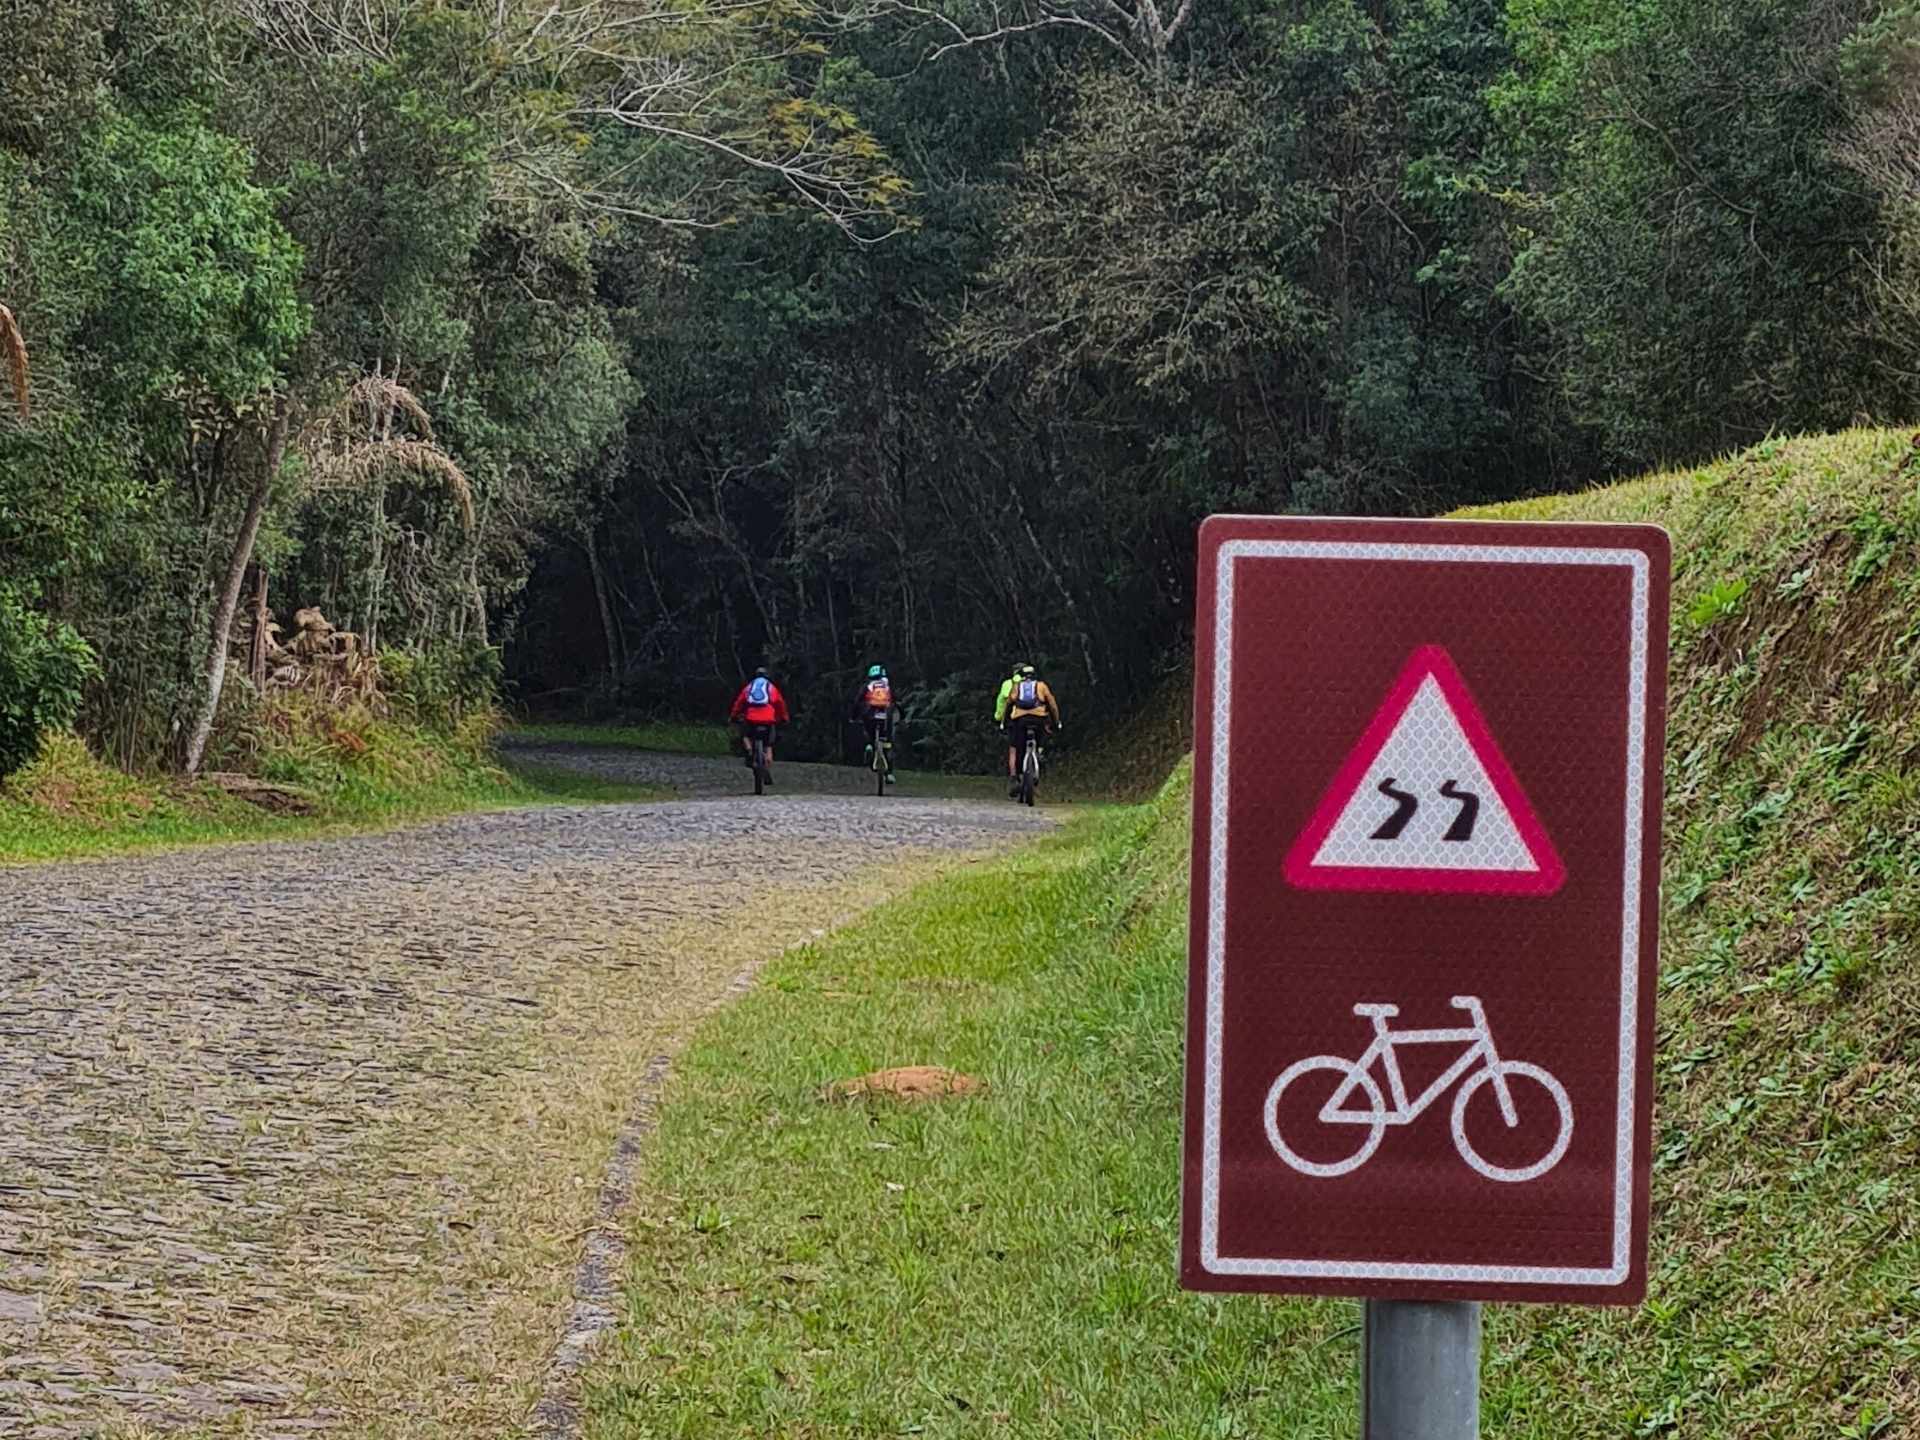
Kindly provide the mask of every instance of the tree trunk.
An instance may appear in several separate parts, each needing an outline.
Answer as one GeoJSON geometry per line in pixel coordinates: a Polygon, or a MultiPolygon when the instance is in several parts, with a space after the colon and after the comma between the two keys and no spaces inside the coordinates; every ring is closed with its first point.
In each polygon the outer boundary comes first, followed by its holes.
{"type": "Polygon", "coordinates": [[[250,677],[257,692],[264,694],[267,681],[270,613],[268,606],[268,593],[269,575],[264,565],[255,565],[256,585],[254,600],[253,631],[250,653],[250,677]]]}
{"type": "Polygon", "coordinates": [[[373,503],[371,553],[368,576],[368,609],[365,628],[366,649],[370,654],[378,651],[380,637],[379,633],[385,560],[383,541],[385,484],[381,481],[373,486],[373,503]]]}
{"type": "Polygon", "coordinates": [[[825,586],[826,604],[832,640],[834,661],[834,672],[837,678],[845,674],[845,662],[834,600],[834,572],[830,566],[825,573],[825,586]]]}
{"type": "Polygon", "coordinates": [[[184,770],[188,776],[198,775],[223,689],[232,627],[246,573],[270,492],[285,455],[290,429],[289,401],[281,398],[270,433],[265,463],[257,478],[234,547],[223,590],[213,616],[205,670],[205,689],[185,753],[184,770]]]}
{"type": "Polygon", "coordinates": [[[478,576],[477,552],[469,566],[469,581],[475,629],[482,647],[490,643],[486,601],[478,576]]]}
{"type": "Polygon", "coordinates": [[[590,565],[590,570],[602,622],[607,654],[607,667],[610,684],[617,690],[621,682],[624,665],[605,574],[599,555],[594,524],[583,525],[584,546],[590,565]]]}
{"type": "MultiPolygon", "coordinates": [[[[1018,519],[1028,538],[1037,558],[1062,598],[1082,650],[1084,667],[1093,690],[1097,692],[1100,686],[1091,647],[1090,637],[1082,621],[1080,611],[1072,592],[1039,539],[1027,514],[1017,477],[1009,489],[1018,519]]],[[[1043,435],[1041,441],[1050,483],[1058,488],[1058,475],[1051,437],[1043,435]]]]}

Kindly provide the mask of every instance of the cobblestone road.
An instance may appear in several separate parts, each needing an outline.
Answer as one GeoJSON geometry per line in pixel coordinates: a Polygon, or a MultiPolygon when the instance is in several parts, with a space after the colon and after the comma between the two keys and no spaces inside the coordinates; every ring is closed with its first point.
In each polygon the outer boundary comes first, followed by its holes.
{"type": "Polygon", "coordinates": [[[1031,835],[1046,817],[1005,804],[816,793],[857,787],[862,772],[782,767],[787,788],[760,801],[744,794],[741,767],[699,758],[546,750],[537,759],[730,798],[476,815],[380,836],[0,870],[0,1436],[71,1436],[187,1429],[258,1436],[511,1434],[536,1392],[600,1172],[644,1065],[748,965],[942,864],[1031,835]]]}

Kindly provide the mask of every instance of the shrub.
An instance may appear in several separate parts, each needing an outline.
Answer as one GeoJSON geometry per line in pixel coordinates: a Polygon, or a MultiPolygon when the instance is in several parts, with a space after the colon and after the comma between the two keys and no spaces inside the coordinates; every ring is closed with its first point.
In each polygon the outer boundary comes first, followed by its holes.
{"type": "Polygon", "coordinates": [[[53,623],[31,606],[28,596],[12,588],[0,587],[0,778],[29,764],[38,754],[44,732],[70,726],[80,707],[85,682],[95,671],[93,652],[71,627],[53,623]]]}
{"type": "Polygon", "coordinates": [[[443,642],[431,648],[386,650],[380,654],[381,677],[390,698],[417,723],[448,734],[458,730],[470,714],[490,710],[497,700],[502,673],[500,651],[484,644],[443,642]]]}

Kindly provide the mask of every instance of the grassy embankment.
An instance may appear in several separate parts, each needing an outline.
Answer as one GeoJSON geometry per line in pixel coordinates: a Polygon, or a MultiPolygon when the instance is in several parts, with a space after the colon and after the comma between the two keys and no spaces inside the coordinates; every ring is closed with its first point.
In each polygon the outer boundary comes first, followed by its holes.
{"type": "Polygon", "coordinates": [[[1054,798],[1077,802],[1143,802],[1154,797],[1175,765],[1184,757],[1191,745],[1191,671],[1185,667],[1162,682],[1144,706],[1101,732],[1082,749],[1077,743],[1064,747],[1051,777],[1054,798]]]}
{"type": "MultiPolygon", "coordinates": [[[[721,1436],[1321,1437],[1355,1434],[1356,1307],[1348,1303],[1189,1297],[1173,1285],[1188,776],[1182,771],[1151,806],[1087,817],[1055,841],[899,901],[839,937],[784,958],[750,996],[708,1025],[681,1066],[648,1159],[624,1331],[597,1373],[588,1434],[597,1440],[721,1436]],[[987,1078],[987,1096],[915,1108],[821,1103],[818,1088],[834,1078],[899,1063],[943,1063],[987,1078]]],[[[1675,535],[1676,563],[1665,942],[1660,990],[1652,1288],[1647,1305],[1623,1312],[1502,1306],[1489,1312],[1485,1430],[1502,1436],[1869,1437],[1920,1434],[1920,968],[1912,954],[1920,917],[1920,463],[1906,436],[1859,432],[1765,446],[1717,465],[1481,514],[1659,522],[1675,535]]]]}
{"type": "Polygon", "coordinates": [[[211,783],[186,783],[172,777],[130,775],[97,761],[71,734],[49,736],[39,760],[0,783],[0,863],[69,858],[213,842],[292,838],[383,828],[462,811],[546,803],[582,803],[660,798],[662,792],[543,767],[495,765],[482,729],[463,736],[440,735],[390,720],[355,725],[350,735],[329,725],[296,737],[276,737],[248,768],[266,780],[289,787],[305,814],[280,813],[228,794],[211,783]]]}

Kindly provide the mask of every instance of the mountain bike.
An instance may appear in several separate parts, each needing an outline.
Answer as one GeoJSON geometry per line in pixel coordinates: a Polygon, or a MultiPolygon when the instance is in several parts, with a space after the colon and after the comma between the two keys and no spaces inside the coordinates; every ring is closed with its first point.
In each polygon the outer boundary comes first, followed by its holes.
{"type": "Polygon", "coordinates": [[[1478,997],[1454,996],[1450,1005],[1468,1012],[1472,1025],[1460,1028],[1393,1031],[1386,1022],[1400,1012],[1395,1004],[1356,1004],[1353,1014],[1373,1021],[1374,1039],[1357,1061],[1325,1054],[1296,1061],[1281,1073],[1267,1093],[1263,1114],[1268,1141],[1282,1160],[1302,1174],[1325,1178],[1347,1174],[1373,1157],[1389,1125],[1410,1125],[1452,1085],[1466,1077],[1453,1099],[1451,1122],[1454,1145],[1463,1160],[1481,1176],[1503,1182],[1528,1182],[1550,1171],[1567,1152],[1574,1119],[1567,1090],[1555,1076],[1531,1063],[1500,1058],[1478,997]],[[1306,1159],[1281,1135],[1280,1101],[1289,1087],[1316,1073],[1330,1073],[1339,1080],[1316,1117],[1321,1126],[1351,1126],[1365,1131],[1358,1149],[1343,1159],[1322,1162],[1306,1159]],[[1468,1136],[1468,1110],[1475,1097],[1490,1092],[1509,1132],[1521,1126],[1521,1108],[1514,1096],[1519,1089],[1530,1121],[1549,1113],[1535,1086],[1556,1113],[1556,1133],[1545,1153],[1528,1165],[1503,1165],[1490,1162],[1476,1150],[1468,1136]],[[1399,1045],[1465,1043],[1469,1048],[1416,1098],[1409,1100],[1395,1051],[1399,1045]],[[1371,1072],[1376,1063],[1386,1079],[1391,1106],[1371,1072]],[[1349,1106],[1356,1091],[1364,1097],[1365,1109],[1349,1106]]]}
{"type": "Polygon", "coordinates": [[[893,748],[892,723],[889,721],[878,725],[868,731],[870,738],[867,748],[867,758],[875,778],[876,795],[885,796],[893,771],[892,752],[893,748]]]}
{"type": "Polygon", "coordinates": [[[768,740],[770,726],[754,725],[749,727],[754,793],[757,797],[763,795],[770,778],[770,772],[767,760],[768,740]]]}
{"type": "Polygon", "coordinates": [[[1033,806],[1041,771],[1041,752],[1036,730],[1029,728],[1020,765],[1019,778],[1019,799],[1024,805],[1033,806]]]}

